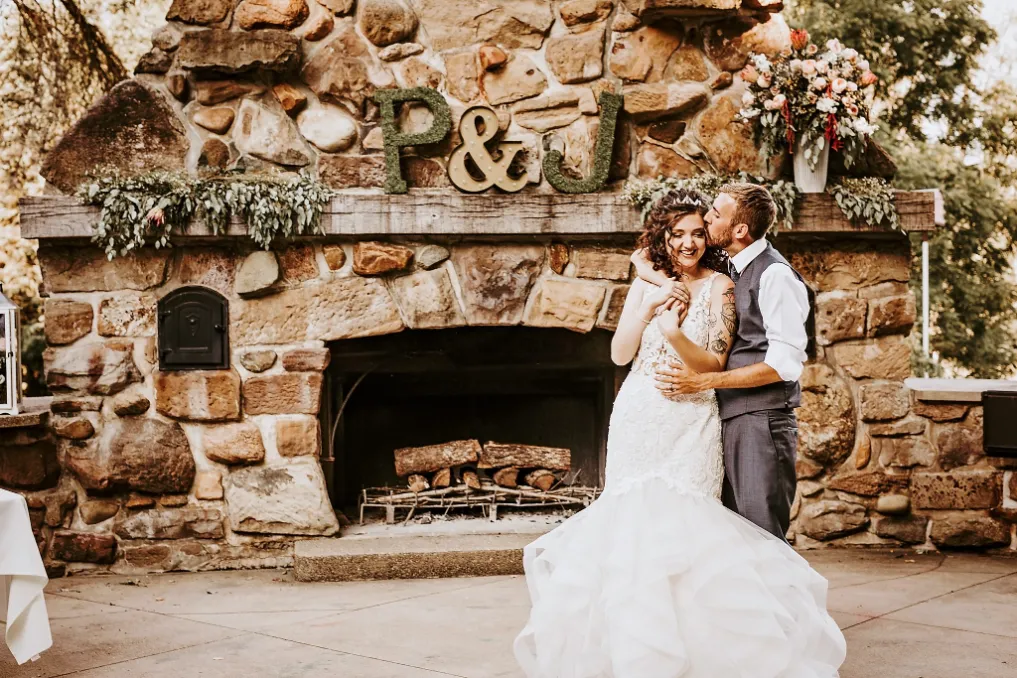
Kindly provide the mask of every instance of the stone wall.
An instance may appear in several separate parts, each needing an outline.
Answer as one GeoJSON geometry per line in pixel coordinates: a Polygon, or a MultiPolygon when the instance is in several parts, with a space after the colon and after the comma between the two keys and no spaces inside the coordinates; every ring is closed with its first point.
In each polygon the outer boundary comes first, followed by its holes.
{"type": "Polygon", "coordinates": [[[967,403],[928,403],[917,400],[903,382],[911,375],[909,334],[916,319],[915,297],[909,286],[910,247],[904,238],[847,241],[782,237],[779,246],[816,292],[816,356],[806,367],[803,378],[797,496],[793,509],[792,535],[797,546],[840,545],[920,545],[930,548],[1017,548],[1017,476],[1005,460],[986,458],[983,453],[981,407],[967,403]]]}
{"type": "Polygon", "coordinates": [[[452,328],[466,325],[559,327],[581,332],[614,327],[629,283],[631,242],[625,248],[555,242],[533,244],[344,242],[328,240],[285,246],[264,253],[223,239],[218,246],[149,250],[108,263],[99,249],[41,242],[40,258],[48,290],[46,375],[53,394],[50,437],[44,429],[0,446],[0,484],[24,491],[39,512],[38,537],[54,568],[88,569],[103,565],[122,572],[288,565],[294,538],[336,534],[339,525],[330,505],[319,460],[322,375],[331,358],[325,342],[418,329],[452,328]],[[230,313],[230,370],[160,372],[156,352],[156,305],[159,298],[184,285],[210,286],[228,298],[230,313]]]}
{"type": "MultiPolygon", "coordinates": [[[[566,174],[589,175],[599,122],[598,94],[606,90],[626,95],[610,179],[745,171],[776,176],[783,164],[758,157],[749,127],[734,121],[745,86],[738,74],[751,51],[774,53],[790,45],[789,31],[776,3],[754,0],[676,0],[648,3],[630,0],[212,0],[175,0],[147,55],[142,58],[134,80],[121,83],[85,115],[48,156],[43,173],[51,187],[70,193],[98,165],[130,172],[159,169],[213,172],[229,169],[282,173],[309,169],[334,188],[381,187],[385,176],[379,109],[371,95],[382,88],[427,86],[443,93],[453,113],[453,133],[444,143],[410,150],[402,167],[410,187],[448,187],[445,159],[458,142],[458,118],[471,105],[495,106],[506,138],[523,143],[518,162],[528,170],[531,183],[547,187],[541,172],[541,157],[552,148],[563,150],[566,174]]],[[[404,132],[421,132],[432,124],[429,110],[418,104],[402,106],[399,123],[404,132]]]]}

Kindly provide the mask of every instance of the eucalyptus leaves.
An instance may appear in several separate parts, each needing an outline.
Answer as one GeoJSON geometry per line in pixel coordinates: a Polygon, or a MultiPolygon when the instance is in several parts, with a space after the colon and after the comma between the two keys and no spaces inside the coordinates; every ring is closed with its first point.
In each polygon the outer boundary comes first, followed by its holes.
{"type": "MultiPolygon", "coordinates": [[[[635,205],[640,208],[643,219],[660,196],[667,191],[676,188],[687,188],[696,190],[713,199],[724,184],[732,182],[747,182],[765,186],[774,198],[777,210],[777,227],[785,229],[793,228],[800,193],[793,182],[781,180],[772,182],[743,173],[733,176],[702,175],[690,178],[659,178],[647,181],[639,180],[627,182],[624,195],[635,205]]],[[[873,227],[884,225],[899,231],[899,218],[894,201],[894,190],[886,180],[872,177],[860,178],[845,178],[827,188],[827,193],[831,195],[847,218],[855,222],[863,222],[873,227]]]]}
{"type": "Polygon", "coordinates": [[[239,216],[246,222],[251,239],[266,250],[274,239],[321,233],[320,218],[333,192],[309,176],[286,179],[268,176],[228,176],[198,179],[175,173],[155,172],[140,176],[124,177],[115,174],[85,183],[79,190],[79,197],[87,204],[101,207],[101,215],[93,236],[93,242],[102,245],[109,259],[126,254],[147,244],[159,248],[169,246],[170,234],[185,231],[192,219],[199,218],[216,236],[225,232],[233,216],[239,216]]]}

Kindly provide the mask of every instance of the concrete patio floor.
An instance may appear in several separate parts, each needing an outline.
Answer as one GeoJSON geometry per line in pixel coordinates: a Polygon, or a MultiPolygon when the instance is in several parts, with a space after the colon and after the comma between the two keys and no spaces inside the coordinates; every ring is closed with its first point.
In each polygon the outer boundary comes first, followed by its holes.
{"type": "MultiPolygon", "coordinates": [[[[291,572],[278,570],[127,577],[78,577],[51,581],[47,597],[55,646],[38,661],[18,668],[0,643],[0,677],[150,678],[233,677],[425,678],[443,676],[486,678],[522,676],[512,657],[511,644],[529,609],[524,579],[516,576],[467,579],[302,584],[294,581],[291,572]]],[[[803,554],[831,581],[829,608],[847,634],[849,653],[841,678],[1002,678],[1017,675],[1017,558],[890,552],[827,550],[803,554]]]]}

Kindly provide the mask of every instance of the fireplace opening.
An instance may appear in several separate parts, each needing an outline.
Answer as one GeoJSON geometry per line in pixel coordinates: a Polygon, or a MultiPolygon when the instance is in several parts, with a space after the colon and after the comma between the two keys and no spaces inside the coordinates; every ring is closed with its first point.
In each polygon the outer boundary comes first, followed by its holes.
{"type": "MultiPolygon", "coordinates": [[[[571,487],[596,488],[602,487],[608,423],[614,398],[626,371],[610,362],[610,333],[599,329],[584,335],[567,330],[519,327],[468,327],[452,329],[408,331],[398,334],[333,342],[323,401],[323,461],[334,506],[356,521],[366,488],[391,488],[393,493],[408,493],[407,477],[396,474],[395,450],[447,444],[453,441],[478,441],[486,452],[488,442],[521,447],[522,465],[543,463],[544,453],[556,459],[567,449],[570,461],[568,470],[555,469],[553,496],[571,487]],[[537,461],[526,461],[528,454],[541,458],[537,461]]],[[[453,467],[451,485],[470,481],[464,474],[478,473],[487,489],[493,488],[495,468],[484,468],[484,458],[453,467]]],[[[532,499],[526,479],[535,468],[521,468],[516,491],[532,499]]],[[[434,473],[422,473],[420,482],[435,481],[434,473]]],[[[439,505],[454,503],[451,497],[440,500],[439,505]]],[[[487,496],[479,490],[473,497],[487,496]]]]}

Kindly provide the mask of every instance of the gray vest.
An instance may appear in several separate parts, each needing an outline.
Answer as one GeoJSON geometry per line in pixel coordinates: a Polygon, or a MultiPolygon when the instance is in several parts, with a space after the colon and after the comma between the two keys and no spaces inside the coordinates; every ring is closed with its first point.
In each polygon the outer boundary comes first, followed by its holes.
{"type": "MultiPolygon", "coordinates": [[[[769,345],[758,301],[760,280],[764,271],[771,265],[787,265],[798,279],[804,282],[783,256],[768,242],[766,247],[741,273],[734,287],[737,315],[737,328],[726,368],[733,369],[763,362],[769,345]]],[[[728,419],[745,413],[769,410],[796,408],[800,406],[801,390],[798,382],[779,382],[760,387],[745,389],[720,389],[716,390],[721,419],[728,419]]]]}

